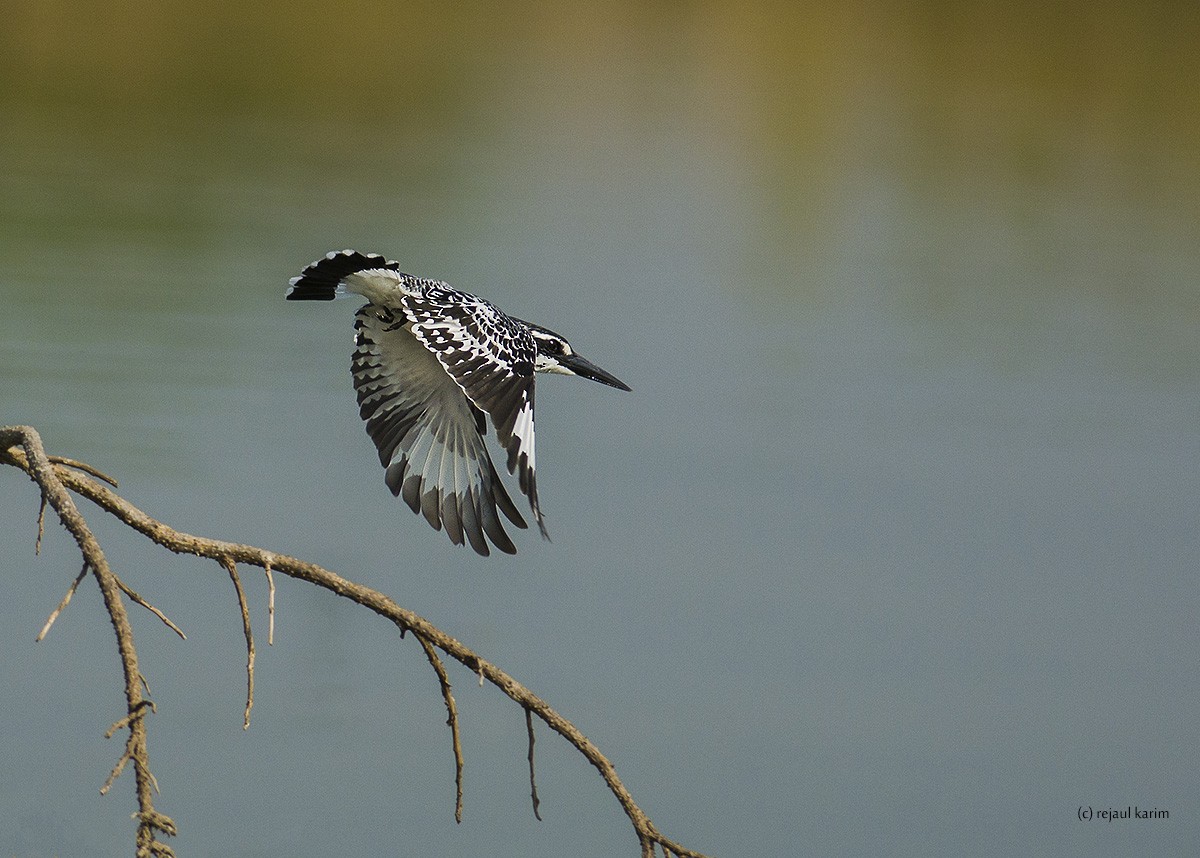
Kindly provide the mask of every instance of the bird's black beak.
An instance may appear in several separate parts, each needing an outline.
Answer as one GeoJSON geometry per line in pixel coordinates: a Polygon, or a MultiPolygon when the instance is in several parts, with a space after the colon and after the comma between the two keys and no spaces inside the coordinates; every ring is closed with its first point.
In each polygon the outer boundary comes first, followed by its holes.
{"type": "Polygon", "coordinates": [[[576,375],[602,383],[626,391],[631,391],[630,387],[609,373],[576,354],[557,358],[560,364],[576,375]]]}

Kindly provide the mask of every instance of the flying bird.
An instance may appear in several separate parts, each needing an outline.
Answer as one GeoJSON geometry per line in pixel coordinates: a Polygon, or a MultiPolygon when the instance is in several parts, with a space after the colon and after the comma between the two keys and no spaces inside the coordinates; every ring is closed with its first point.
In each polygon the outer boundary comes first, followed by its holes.
{"type": "Polygon", "coordinates": [[[328,253],[290,280],[286,300],[328,300],[355,293],[367,301],[356,313],[352,372],[362,419],[378,451],[388,488],[456,544],[468,541],[479,555],[490,555],[488,540],[504,554],[517,551],[496,510],[521,529],[528,526],[503,485],[484,442],[489,417],[507,457],[508,473],[515,473],[543,537],[547,535],[536,487],[534,416],[535,372],[577,375],[629,392],[627,384],[578,355],[564,337],[546,328],[507,315],[487,301],[441,282],[403,274],[398,263],[377,255],[345,250],[328,253]]]}

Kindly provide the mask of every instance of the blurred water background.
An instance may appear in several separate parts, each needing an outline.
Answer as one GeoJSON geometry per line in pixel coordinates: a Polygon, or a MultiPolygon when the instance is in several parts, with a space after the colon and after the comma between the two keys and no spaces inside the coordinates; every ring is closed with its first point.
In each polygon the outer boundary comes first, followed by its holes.
{"type": "MultiPolygon", "coordinates": [[[[6,2],[0,52],[0,424],[33,423],[50,448],[117,475],[126,498],[179,529],[303,556],[386,592],[493,659],[570,718],[612,759],[639,803],[667,835],[713,855],[1004,855],[1195,854],[1200,847],[1197,466],[1200,460],[1200,10],[1194,3],[606,3],[58,3],[6,2]],[[357,413],[349,373],[353,304],[284,304],[285,281],[328,249],[379,251],[568,335],[581,352],[634,387],[631,394],[556,376],[539,381],[539,476],[553,544],[521,532],[518,556],[483,559],[454,546],[391,498],[357,413]],[[1165,808],[1170,820],[1079,823],[1077,809],[1165,808]]],[[[158,712],[151,720],[151,757],[181,856],[637,855],[631,828],[593,770],[549,731],[538,733],[541,824],[530,814],[522,713],[463,669],[453,671],[467,760],[465,822],[453,823],[453,761],[437,682],[415,642],[331,595],[280,579],[276,645],[265,647],[266,582],[245,572],[259,643],[254,725],[242,733],[244,646],[229,577],[213,564],[171,556],[85,508],[119,574],[187,630],[185,643],[135,607],[137,641],[158,712]]],[[[87,582],[44,643],[32,639],[78,569],[77,552],[54,523],[35,559],[37,496],[21,473],[1,472],[0,855],[129,855],[133,781],[97,795],[122,746],[101,734],[123,714],[116,650],[93,583],[87,582]]]]}

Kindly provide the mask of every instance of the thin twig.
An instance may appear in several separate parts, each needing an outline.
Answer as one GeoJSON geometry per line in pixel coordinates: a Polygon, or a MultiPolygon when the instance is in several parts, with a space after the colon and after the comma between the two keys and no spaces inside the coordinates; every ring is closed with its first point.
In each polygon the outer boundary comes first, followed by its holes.
{"type": "Polygon", "coordinates": [[[117,576],[116,581],[121,590],[134,602],[152,613],[157,617],[169,628],[177,634],[181,639],[186,640],[186,636],[183,631],[160,610],[156,607],[147,601],[125,583],[117,576]]]}
{"type": "MultiPolygon", "coordinates": [[[[118,778],[127,763],[135,758],[136,751],[132,729],[123,753],[100,790],[100,795],[105,795],[118,778]]],[[[157,710],[152,701],[146,700],[136,711],[128,714],[110,726],[104,735],[106,739],[112,738],[119,730],[127,728],[135,721],[139,721],[144,718],[147,711],[153,712],[157,710]]],[[[159,792],[157,781],[151,773],[149,777],[155,793],[159,792]]]]}
{"type": "Polygon", "coordinates": [[[35,543],[35,556],[40,556],[40,551],[44,535],[44,525],[47,502],[45,494],[42,494],[39,500],[39,511],[37,519],[37,535],[35,543]]]}
{"type": "Polygon", "coordinates": [[[270,563],[268,559],[264,568],[265,573],[268,585],[268,615],[269,619],[268,634],[268,645],[272,647],[275,627],[275,599],[276,589],[270,563]]]}
{"type": "Polygon", "coordinates": [[[98,469],[86,463],[65,457],[53,455],[46,456],[50,462],[63,465],[80,470],[106,482],[114,488],[119,488],[118,482],[98,469]]]}
{"type": "Polygon", "coordinates": [[[455,760],[455,778],[456,792],[455,815],[456,823],[461,823],[463,814],[463,781],[464,759],[462,750],[458,714],[447,672],[433,645],[423,637],[417,636],[430,662],[437,674],[448,715],[447,723],[452,732],[452,743],[455,760]]]}
{"type": "Polygon", "coordinates": [[[247,649],[247,695],[244,716],[244,729],[248,730],[250,723],[250,716],[253,705],[254,689],[254,665],[256,656],[248,605],[243,587],[236,569],[235,561],[231,557],[225,556],[220,561],[229,574],[235,587],[242,616],[243,628],[247,649]]]}
{"type": "Polygon", "coordinates": [[[143,700],[141,704],[136,711],[129,713],[111,725],[104,735],[106,739],[112,738],[119,730],[127,728],[136,720],[144,718],[147,711],[152,712],[156,712],[155,704],[149,700],[143,700]]]}
{"type": "Polygon", "coordinates": [[[121,773],[126,765],[133,757],[133,753],[130,749],[131,740],[127,740],[126,746],[123,753],[100,789],[100,795],[106,795],[121,773]]]}
{"type": "Polygon", "coordinates": [[[88,566],[85,560],[79,575],[75,578],[57,607],[50,615],[43,627],[35,639],[36,642],[43,640],[60,614],[67,606],[71,600],[79,585],[88,572],[88,566]]]}
{"type": "Polygon", "coordinates": [[[543,821],[539,811],[540,803],[536,783],[534,756],[535,737],[532,717],[532,713],[529,708],[524,708],[528,739],[528,757],[532,807],[534,815],[538,821],[543,821]]]}

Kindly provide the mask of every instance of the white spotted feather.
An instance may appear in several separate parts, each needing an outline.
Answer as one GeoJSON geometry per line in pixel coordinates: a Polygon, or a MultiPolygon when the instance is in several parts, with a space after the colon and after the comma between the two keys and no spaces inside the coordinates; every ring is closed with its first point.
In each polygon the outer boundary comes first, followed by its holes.
{"type": "Polygon", "coordinates": [[[356,341],[352,370],[361,416],[381,458],[388,488],[436,529],[444,529],[455,545],[469,542],[477,554],[490,554],[489,543],[505,553],[515,553],[515,546],[503,527],[499,513],[519,528],[528,527],[504,486],[483,442],[489,417],[507,454],[507,470],[515,474],[543,536],[548,538],[537,494],[534,414],[535,370],[579,374],[625,390],[629,387],[574,354],[566,340],[551,331],[507,316],[484,299],[453,289],[443,282],[412,277],[381,256],[347,250],[329,253],[289,281],[288,300],[328,300],[356,293],[368,301],[355,315],[356,341]]]}

